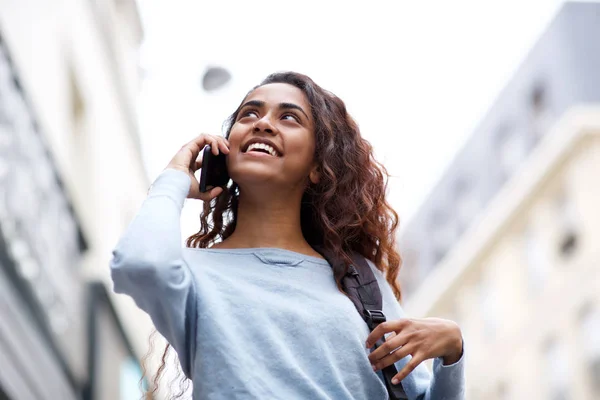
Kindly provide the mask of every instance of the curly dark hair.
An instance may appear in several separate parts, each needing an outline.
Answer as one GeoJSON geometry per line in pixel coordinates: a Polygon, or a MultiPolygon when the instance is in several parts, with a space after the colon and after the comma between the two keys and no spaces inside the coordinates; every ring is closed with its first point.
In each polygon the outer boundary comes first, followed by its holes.
{"type": "MultiPolygon", "coordinates": [[[[358,253],[371,261],[385,276],[398,300],[402,297],[397,279],[401,263],[401,259],[396,246],[396,232],[399,217],[386,200],[385,195],[389,176],[384,166],[375,160],[372,147],[368,141],[362,138],[357,124],[347,112],[344,102],[332,93],[323,89],[307,76],[292,71],[270,74],[262,83],[248,93],[261,86],[273,83],[286,83],[299,88],[305,95],[311,107],[316,145],[315,159],[320,177],[319,183],[309,185],[304,192],[301,204],[301,227],[305,240],[312,246],[318,246],[351,263],[351,253],[358,253]]],[[[209,202],[205,202],[203,211],[200,217],[200,230],[187,239],[187,247],[206,248],[229,237],[236,227],[239,193],[238,185],[232,181],[221,195],[209,202]]],[[[167,345],[163,354],[162,363],[154,379],[150,395],[156,391],[165,366],[165,359],[171,345],[167,345]]],[[[224,125],[227,138],[244,101],[227,120],[224,125]]],[[[190,382],[180,371],[178,378],[181,390],[174,398],[182,396],[190,382]]],[[[337,286],[341,290],[341,280],[347,270],[333,270],[337,286]]]]}

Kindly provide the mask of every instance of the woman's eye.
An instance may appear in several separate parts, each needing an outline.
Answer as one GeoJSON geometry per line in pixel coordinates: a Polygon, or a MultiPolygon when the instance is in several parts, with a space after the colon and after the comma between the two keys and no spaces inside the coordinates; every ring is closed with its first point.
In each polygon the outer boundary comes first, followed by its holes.
{"type": "Polygon", "coordinates": [[[293,114],[284,114],[282,117],[282,119],[293,120],[297,122],[300,122],[298,117],[293,114]]]}
{"type": "Polygon", "coordinates": [[[250,110],[243,113],[242,113],[241,117],[258,117],[258,113],[250,110]]]}

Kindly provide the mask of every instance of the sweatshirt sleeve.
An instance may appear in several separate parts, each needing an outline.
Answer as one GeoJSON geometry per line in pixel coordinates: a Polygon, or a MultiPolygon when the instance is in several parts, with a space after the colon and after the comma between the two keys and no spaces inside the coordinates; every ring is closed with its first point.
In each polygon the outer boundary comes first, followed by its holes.
{"type": "MultiPolygon", "coordinates": [[[[450,365],[443,365],[443,358],[436,358],[433,362],[433,376],[429,371],[426,365],[422,363],[413,370],[403,381],[403,383],[409,380],[404,386],[406,392],[409,399],[413,400],[464,400],[465,396],[465,377],[464,364],[465,352],[463,347],[463,354],[459,360],[455,363],[450,365]]],[[[378,281],[382,295],[383,303],[383,312],[388,320],[408,318],[398,301],[397,301],[389,284],[381,272],[369,261],[369,263],[378,281]]],[[[395,363],[396,367],[399,372],[408,362],[411,356],[408,356],[395,363]]]]}
{"type": "Polygon", "coordinates": [[[115,247],[110,265],[115,292],[129,295],[142,310],[149,314],[156,328],[167,340],[176,351],[185,374],[189,377],[191,373],[191,356],[194,352],[196,323],[196,286],[189,267],[183,259],[180,220],[182,208],[192,180],[184,172],[168,168],[158,176],[137,214],[115,247]]]}

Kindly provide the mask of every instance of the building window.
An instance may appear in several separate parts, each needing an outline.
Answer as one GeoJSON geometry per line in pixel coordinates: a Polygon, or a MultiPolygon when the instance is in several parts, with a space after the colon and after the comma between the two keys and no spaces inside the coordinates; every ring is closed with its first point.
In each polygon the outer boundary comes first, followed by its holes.
{"type": "Polygon", "coordinates": [[[567,258],[571,256],[576,252],[578,245],[579,218],[573,199],[564,190],[556,197],[556,206],[558,217],[560,233],[559,237],[558,250],[563,258],[567,258]]]}
{"type": "Polygon", "coordinates": [[[584,359],[588,373],[589,379],[591,386],[590,391],[594,394],[593,398],[600,398],[600,309],[591,305],[587,305],[582,311],[580,321],[580,337],[584,359]]]}
{"type": "Polygon", "coordinates": [[[524,248],[527,267],[527,272],[530,292],[534,294],[540,291],[544,285],[549,273],[550,263],[548,250],[544,244],[541,237],[534,231],[531,229],[524,234],[524,248]]]}
{"type": "Polygon", "coordinates": [[[530,109],[531,128],[534,140],[537,141],[548,132],[554,120],[549,106],[548,93],[546,86],[538,82],[532,89],[529,103],[530,109]]]}
{"type": "Polygon", "coordinates": [[[548,391],[548,399],[553,400],[566,400],[570,399],[569,387],[570,385],[570,368],[567,350],[563,341],[557,338],[553,338],[547,343],[544,350],[544,354],[546,373],[545,372],[546,383],[545,385],[548,391]]]}
{"type": "Polygon", "coordinates": [[[446,254],[456,237],[456,233],[453,225],[447,214],[440,210],[434,212],[429,225],[430,227],[431,240],[433,244],[434,264],[439,263],[446,254]]]}
{"type": "Polygon", "coordinates": [[[506,180],[511,176],[527,155],[528,151],[527,138],[515,125],[509,124],[505,124],[498,130],[497,135],[498,163],[501,169],[500,173],[502,180],[506,180]]]}
{"type": "Polygon", "coordinates": [[[464,232],[468,227],[479,210],[480,206],[479,200],[473,186],[473,182],[464,177],[457,180],[454,185],[455,208],[454,212],[456,220],[458,233],[464,232]]]}
{"type": "Polygon", "coordinates": [[[402,253],[402,262],[403,268],[400,269],[399,278],[400,279],[403,293],[403,297],[415,292],[421,281],[421,276],[424,275],[423,270],[423,266],[419,259],[419,252],[412,246],[409,245],[402,248],[401,255],[402,253]]]}

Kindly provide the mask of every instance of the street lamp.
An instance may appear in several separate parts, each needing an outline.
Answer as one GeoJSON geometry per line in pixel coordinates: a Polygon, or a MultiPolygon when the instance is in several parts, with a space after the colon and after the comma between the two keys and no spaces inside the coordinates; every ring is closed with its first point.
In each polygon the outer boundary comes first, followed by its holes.
{"type": "Polygon", "coordinates": [[[219,89],[229,82],[231,78],[229,71],[222,67],[212,66],[208,67],[203,76],[202,81],[202,86],[205,91],[209,92],[213,92],[219,89]]]}

